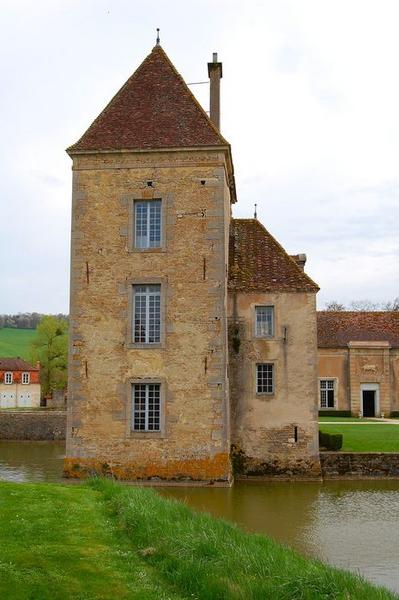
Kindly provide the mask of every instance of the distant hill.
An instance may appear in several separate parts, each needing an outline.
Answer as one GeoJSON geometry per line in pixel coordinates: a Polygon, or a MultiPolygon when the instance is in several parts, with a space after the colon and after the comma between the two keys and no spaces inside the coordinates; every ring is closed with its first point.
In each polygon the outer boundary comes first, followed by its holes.
{"type": "Polygon", "coordinates": [[[4,328],[0,330],[0,357],[20,357],[29,360],[29,346],[36,334],[36,330],[30,329],[4,328]]]}

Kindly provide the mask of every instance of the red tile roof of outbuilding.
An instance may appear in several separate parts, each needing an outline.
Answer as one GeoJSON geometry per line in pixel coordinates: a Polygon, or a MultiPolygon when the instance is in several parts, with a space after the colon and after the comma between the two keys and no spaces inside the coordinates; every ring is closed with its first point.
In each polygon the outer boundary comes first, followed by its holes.
{"type": "Polygon", "coordinates": [[[318,333],[318,346],[321,348],[333,348],[346,347],[350,341],[388,341],[392,347],[399,347],[399,312],[388,312],[321,311],[317,313],[318,333]]]}
{"type": "Polygon", "coordinates": [[[255,291],[304,292],[317,292],[319,288],[306,273],[305,274],[295,261],[257,219],[232,219],[230,233],[229,270],[229,289],[245,292],[255,291]]]}
{"type": "Polygon", "coordinates": [[[34,367],[19,357],[15,358],[0,357],[0,371],[37,371],[40,370],[36,367],[34,367]]]}
{"type": "Polygon", "coordinates": [[[130,149],[135,150],[211,146],[224,146],[229,145],[211,121],[167,56],[161,46],[155,46],[152,51],[91,125],[78,142],[68,148],[68,152],[130,149]]]}

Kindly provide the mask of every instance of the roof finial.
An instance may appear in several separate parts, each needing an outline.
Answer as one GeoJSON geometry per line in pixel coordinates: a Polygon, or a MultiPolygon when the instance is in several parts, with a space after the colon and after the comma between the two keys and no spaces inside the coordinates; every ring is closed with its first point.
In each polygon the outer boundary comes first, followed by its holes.
{"type": "Polygon", "coordinates": [[[160,37],[159,32],[160,34],[160,30],[161,29],[157,28],[157,32],[156,45],[159,46],[160,44],[160,37]]]}
{"type": "Polygon", "coordinates": [[[255,203],[254,206],[255,207],[254,210],[254,219],[257,219],[257,203],[255,203]]]}

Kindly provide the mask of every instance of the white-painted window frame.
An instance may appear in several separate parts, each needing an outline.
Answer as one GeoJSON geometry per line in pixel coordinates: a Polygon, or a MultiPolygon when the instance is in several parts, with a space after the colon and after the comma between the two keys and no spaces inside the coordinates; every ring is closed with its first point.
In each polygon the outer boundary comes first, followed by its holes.
{"type": "Polygon", "coordinates": [[[4,383],[8,385],[11,385],[13,382],[13,372],[5,372],[4,375],[4,383]]]}
{"type": "Polygon", "coordinates": [[[22,375],[22,383],[23,385],[27,385],[30,384],[30,373],[28,372],[23,372],[22,375]]]}
{"type": "Polygon", "coordinates": [[[333,377],[323,377],[319,379],[319,408],[321,411],[326,410],[336,410],[337,408],[338,397],[337,390],[338,392],[337,378],[333,377]],[[332,407],[327,406],[322,406],[322,391],[326,391],[326,404],[328,404],[328,396],[327,392],[333,390],[333,401],[334,403],[332,407]],[[333,382],[333,387],[328,387],[326,382],[333,382]],[[322,390],[322,384],[325,383],[326,385],[325,389],[322,390]]]}
{"type": "Polygon", "coordinates": [[[132,327],[132,339],[134,344],[155,345],[160,345],[162,337],[162,309],[161,305],[162,295],[162,288],[161,284],[155,283],[139,283],[133,285],[133,304],[132,308],[133,312],[132,327]],[[136,334],[140,338],[140,330],[136,331],[136,326],[144,328],[144,340],[142,339],[136,339],[136,334]],[[144,315],[141,310],[138,301],[140,297],[140,305],[145,297],[144,315]],[[144,316],[143,320],[136,320],[136,315],[144,316]],[[142,288],[146,291],[139,291],[139,288],[142,288]],[[153,305],[153,310],[151,310],[151,302],[153,305]],[[151,337],[156,338],[151,340],[151,337]]]}
{"type": "Polygon", "coordinates": [[[134,245],[136,250],[143,250],[158,249],[162,247],[163,242],[162,238],[163,232],[162,200],[158,198],[154,199],[148,200],[134,200],[134,217],[133,221],[134,233],[134,245]],[[145,212],[146,224],[146,231],[144,236],[138,236],[139,216],[139,209],[144,210],[145,212]],[[159,239],[151,240],[154,231],[159,235],[159,239]],[[151,214],[153,208],[155,214],[151,214]],[[140,240],[144,240],[143,243],[139,243],[140,240]],[[156,210],[159,206],[159,211],[156,210]]]}
{"type": "MultiPolygon", "coordinates": [[[[136,382],[132,384],[132,394],[131,427],[131,431],[135,433],[160,433],[162,430],[162,411],[163,397],[162,384],[157,381],[152,382],[136,382]],[[157,397],[158,405],[158,416],[152,418],[157,418],[157,428],[150,428],[150,386],[157,388],[158,398],[157,397]],[[144,410],[136,410],[136,388],[143,387],[144,389],[144,410]],[[144,428],[138,427],[136,429],[136,416],[144,413],[144,428]]],[[[157,408],[153,408],[154,412],[157,408]]]]}
{"type": "Polygon", "coordinates": [[[274,362],[268,362],[256,363],[255,376],[256,377],[255,384],[256,394],[261,396],[266,395],[273,395],[275,392],[275,366],[274,362]],[[271,367],[271,391],[260,391],[258,385],[258,374],[259,368],[265,366],[271,367]]]}
{"type": "Polygon", "coordinates": [[[274,305],[264,304],[266,305],[255,305],[255,337],[260,338],[270,338],[274,337],[275,321],[274,309],[274,305]],[[263,309],[267,309],[271,316],[271,326],[266,333],[262,332],[261,328],[263,323],[267,323],[267,321],[258,321],[258,317],[263,309]]]}

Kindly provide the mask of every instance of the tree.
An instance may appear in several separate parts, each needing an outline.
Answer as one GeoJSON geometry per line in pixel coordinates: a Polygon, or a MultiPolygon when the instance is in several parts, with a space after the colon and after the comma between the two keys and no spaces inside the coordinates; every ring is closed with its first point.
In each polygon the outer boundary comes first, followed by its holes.
{"type": "Polygon", "coordinates": [[[65,389],[67,380],[68,331],[68,323],[64,320],[58,319],[52,316],[44,316],[41,320],[37,328],[35,337],[31,344],[30,351],[30,357],[33,364],[40,361],[40,380],[42,388],[42,394],[45,395],[55,389],[65,389]]]}
{"type": "Polygon", "coordinates": [[[346,310],[345,306],[337,301],[336,300],[332,300],[332,301],[327,302],[324,308],[324,310],[329,311],[336,311],[341,312],[346,310]]]}

